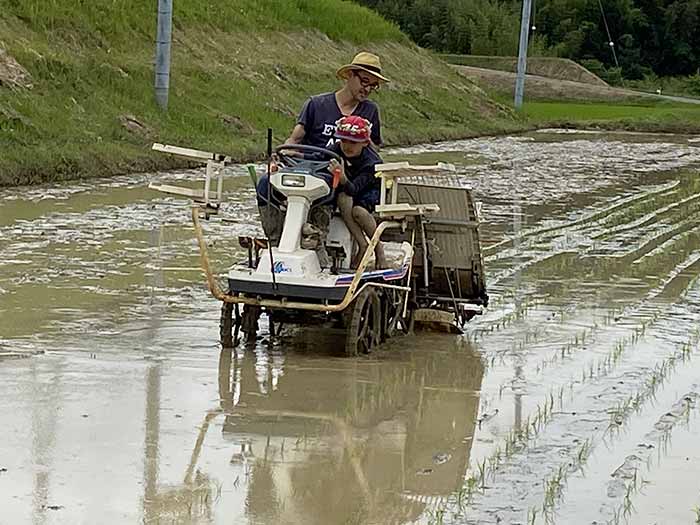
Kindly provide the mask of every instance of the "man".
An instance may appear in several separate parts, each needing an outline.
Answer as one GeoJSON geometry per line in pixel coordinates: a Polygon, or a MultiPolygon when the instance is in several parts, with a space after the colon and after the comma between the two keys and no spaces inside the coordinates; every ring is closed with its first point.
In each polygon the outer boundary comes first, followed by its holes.
{"type": "MultiPolygon", "coordinates": [[[[344,162],[341,168],[341,191],[338,196],[338,205],[344,220],[358,246],[358,250],[351,260],[351,268],[357,268],[368,246],[367,238],[371,239],[375,232],[377,225],[372,213],[380,200],[381,182],[376,176],[375,166],[382,163],[382,158],[369,146],[372,126],[369,121],[358,116],[346,116],[337,121],[335,136],[341,141],[330,149],[340,155],[344,162]]],[[[375,248],[375,269],[387,267],[383,248],[380,241],[375,248]]]]}
{"type": "Polygon", "coordinates": [[[389,82],[389,78],[383,77],[380,60],[376,55],[366,52],[359,52],[351,63],[343,66],[337,70],[336,76],[344,81],[342,88],[335,92],[320,94],[309,98],[305,103],[287,143],[303,144],[329,148],[334,142],[333,137],[337,121],[344,116],[356,115],[364,118],[372,124],[371,142],[378,147],[382,145],[379,109],[376,104],[368,99],[369,95],[380,88],[383,83],[389,82]]]}
{"type": "MultiPolygon", "coordinates": [[[[376,55],[366,52],[360,52],[353,58],[352,62],[339,68],[336,73],[337,78],[344,80],[344,84],[339,90],[310,97],[303,106],[299,116],[287,143],[308,145],[326,148],[333,146],[336,122],[344,116],[357,115],[366,119],[372,124],[371,142],[378,147],[382,145],[380,118],[378,105],[368,99],[369,95],[390,80],[382,75],[381,61],[376,55]]],[[[262,176],[257,185],[258,203],[264,231],[273,246],[278,245],[284,220],[284,212],[280,206],[267,206],[267,176],[262,176]]],[[[309,220],[319,231],[319,244],[317,250],[322,267],[328,266],[330,260],[325,252],[325,241],[329,227],[332,210],[330,206],[317,206],[311,210],[309,220]]]]}

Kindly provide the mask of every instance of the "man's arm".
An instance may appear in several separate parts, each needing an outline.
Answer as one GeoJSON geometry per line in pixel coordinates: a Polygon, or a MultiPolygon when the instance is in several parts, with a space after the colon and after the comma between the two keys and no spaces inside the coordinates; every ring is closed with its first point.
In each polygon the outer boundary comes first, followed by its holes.
{"type": "Polygon", "coordinates": [[[292,144],[300,144],[306,135],[306,127],[307,125],[313,128],[315,109],[314,99],[312,97],[306,100],[301,110],[291,134],[287,140],[287,143],[292,144]]]}
{"type": "Polygon", "coordinates": [[[291,134],[285,143],[290,144],[300,144],[306,134],[305,127],[301,124],[296,124],[291,134]]]}
{"type": "Polygon", "coordinates": [[[380,119],[379,108],[377,107],[376,111],[373,117],[370,121],[372,125],[371,136],[371,142],[373,147],[375,151],[379,151],[379,150],[383,144],[381,134],[381,123],[380,119]]]}

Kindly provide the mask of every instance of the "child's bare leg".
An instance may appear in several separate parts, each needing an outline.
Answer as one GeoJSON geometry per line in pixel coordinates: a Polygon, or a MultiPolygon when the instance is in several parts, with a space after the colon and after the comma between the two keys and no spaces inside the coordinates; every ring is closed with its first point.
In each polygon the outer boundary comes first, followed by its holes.
{"type": "Polygon", "coordinates": [[[365,252],[367,245],[363,232],[363,230],[355,220],[353,214],[353,198],[345,193],[340,193],[338,199],[338,204],[342,217],[352,236],[358,244],[359,248],[356,254],[351,254],[351,267],[356,268],[365,252]]]}
{"type": "MultiPolygon", "coordinates": [[[[355,206],[352,211],[354,220],[357,222],[367,236],[371,239],[377,228],[376,222],[372,214],[364,208],[360,206],[355,206]]],[[[383,269],[387,267],[387,264],[383,248],[382,243],[378,241],[375,251],[375,267],[379,269],[383,269]]]]}

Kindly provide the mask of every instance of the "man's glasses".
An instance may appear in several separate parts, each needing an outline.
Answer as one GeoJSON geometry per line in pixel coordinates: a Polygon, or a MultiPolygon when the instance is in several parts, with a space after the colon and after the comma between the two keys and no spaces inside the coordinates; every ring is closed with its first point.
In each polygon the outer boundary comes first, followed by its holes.
{"type": "Polygon", "coordinates": [[[353,72],[356,77],[358,78],[360,83],[363,88],[367,88],[371,91],[376,91],[380,89],[380,84],[378,81],[374,81],[372,78],[364,76],[356,72],[353,72]]]}

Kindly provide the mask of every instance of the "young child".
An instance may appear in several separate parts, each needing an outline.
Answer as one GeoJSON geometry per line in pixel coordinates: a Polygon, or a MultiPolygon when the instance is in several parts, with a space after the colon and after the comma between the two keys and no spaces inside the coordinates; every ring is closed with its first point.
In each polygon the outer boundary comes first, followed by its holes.
{"type": "MultiPolygon", "coordinates": [[[[340,141],[329,149],[341,156],[344,162],[341,168],[341,184],[338,196],[338,205],[344,220],[359,248],[357,253],[351,258],[351,266],[356,269],[368,246],[367,236],[370,240],[378,226],[372,214],[380,199],[381,181],[375,175],[375,166],[383,161],[370,145],[371,125],[366,119],[354,115],[341,118],[336,123],[336,130],[334,136],[340,141]]],[[[386,268],[386,261],[383,248],[380,241],[375,248],[375,268],[386,268]]]]}

